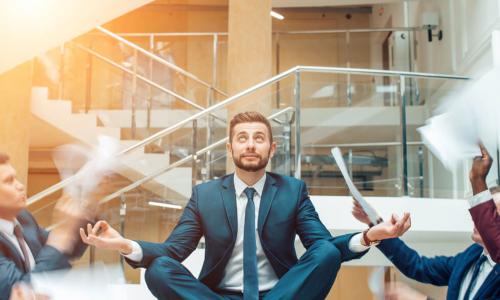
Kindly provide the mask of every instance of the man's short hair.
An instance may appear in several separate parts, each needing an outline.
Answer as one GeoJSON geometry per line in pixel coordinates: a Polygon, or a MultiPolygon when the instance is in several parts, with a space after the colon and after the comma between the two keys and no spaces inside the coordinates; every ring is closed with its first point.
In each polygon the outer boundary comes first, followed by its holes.
{"type": "Polygon", "coordinates": [[[234,132],[234,128],[237,124],[244,123],[253,123],[251,122],[263,123],[267,128],[269,133],[270,143],[274,142],[273,141],[273,138],[272,131],[270,123],[266,117],[259,113],[254,111],[248,111],[246,112],[238,113],[231,119],[230,123],[229,136],[230,142],[231,144],[234,132]]]}
{"type": "Polygon", "coordinates": [[[0,164],[4,164],[9,162],[10,158],[6,153],[0,152],[0,164]]]}

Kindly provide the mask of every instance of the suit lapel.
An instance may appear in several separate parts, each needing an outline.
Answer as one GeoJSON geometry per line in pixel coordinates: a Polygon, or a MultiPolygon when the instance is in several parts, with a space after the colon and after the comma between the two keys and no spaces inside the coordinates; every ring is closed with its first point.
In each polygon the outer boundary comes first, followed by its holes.
{"type": "Polygon", "coordinates": [[[266,181],[264,187],[261,199],[258,218],[258,230],[260,235],[262,235],[262,230],[270,210],[273,201],[276,195],[278,189],[276,180],[268,173],[266,177],[266,181]]]}
{"type": "Polygon", "coordinates": [[[0,242],[10,251],[11,255],[9,258],[11,258],[18,267],[19,268],[24,270],[25,268],[24,263],[22,257],[22,255],[12,242],[2,233],[4,232],[0,232],[0,242]]]}
{"type": "Polygon", "coordinates": [[[237,231],[237,217],[236,198],[234,184],[234,180],[233,178],[234,174],[232,174],[223,179],[221,193],[222,198],[225,209],[227,219],[231,229],[232,235],[234,241],[236,239],[237,231]]]}
{"type": "Polygon", "coordinates": [[[473,299],[482,299],[485,297],[482,295],[489,291],[492,287],[497,287],[500,283],[499,279],[500,271],[500,267],[497,263],[490,272],[475,295],[473,299]]]}

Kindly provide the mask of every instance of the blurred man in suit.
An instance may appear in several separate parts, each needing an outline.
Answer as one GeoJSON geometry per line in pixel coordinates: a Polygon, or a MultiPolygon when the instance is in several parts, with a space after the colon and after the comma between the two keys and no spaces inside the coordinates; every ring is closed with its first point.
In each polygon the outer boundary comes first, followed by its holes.
{"type": "Polygon", "coordinates": [[[486,148],[480,145],[482,155],[474,158],[470,174],[470,181],[472,186],[472,190],[474,195],[469,201],[471,208],[469,210],[476,228],[482,238],[484,245],[493,261],[497,263],[500,261],[500,193],[497,194],[498,186],[491,189],[497,193],[491,193],[486,184],[486,179],[493,161],[486,148]]]}
{"type": "Polygon", "coordinates": [[[79,240],[78,228],[86,218],[82,208],[69,198],[62,198],[58,203],[56,209],[58,213],[58,222],[64,222],[63,226],[58,226],[50,233],[39,226],[33,217],[26,209],[26,191],[23,185],[16,177],[16,171],[10,163],[8,155],[0,153],[0,299],[9,299],[13,285],[19,282],[30,283],[30,277],[32,273],[68,268],[70,267],[69,258],[82,255],[86,246],[79,240]]]}
{"type": "MultiPolygon", "coordinates": [[[[462,252],[454,256],[438,256],[430,258],[421,255],[407,245],[399,238],[388,239],[381,241],[377,247],[394,265],[398,269],[408,277],[420,282],[441,286],[448,286],[447,300],[487,300],[500,299],[500,267],[494,262],[485,248],[483,241],[475,227],[471,238],[475,243],[467,248],[462,252]]],[[[426,300],[426,296],[404,286],[391,286],[386,297],[391,300],[403,299],[410,300],[426,300]]],[[[352,214],[360,221],[368,225],[370,221],[361,207],[355,201],[352,214]]]]}

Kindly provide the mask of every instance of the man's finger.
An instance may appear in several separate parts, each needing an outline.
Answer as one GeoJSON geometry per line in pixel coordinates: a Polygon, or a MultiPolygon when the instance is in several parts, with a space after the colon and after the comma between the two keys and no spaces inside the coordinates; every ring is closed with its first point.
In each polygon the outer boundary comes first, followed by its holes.
{"type": "Polygon", "coordinates": [[[485,144],[479,143],[479,145],[481,152],[483,158],[489,157],[489,154],[485,146],[483,145],[485,144]]]}
{"type": "Polygon", "coordinates": [[[80,228],[79,232],[81,237],[82,241],[88,244],[88,238],[83,228],[80,228]]]}

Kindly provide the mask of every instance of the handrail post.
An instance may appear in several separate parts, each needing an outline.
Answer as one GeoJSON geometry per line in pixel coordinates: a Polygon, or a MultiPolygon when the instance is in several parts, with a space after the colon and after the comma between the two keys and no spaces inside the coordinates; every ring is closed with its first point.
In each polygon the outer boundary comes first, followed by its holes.
{"type": "MultiPolygon", "coordinates": [[[[146,104],[146,114],[147,112],[146,121],[146,127],[147,135],[149,136],[151,128],[151,112],[153,104],[153,98],[152,89],[151,85],[148,85],[148,90],[147,88],[148,94],[146,104]]],[[[149,78],[152,82],[154,80],[153,77],[154,72],[153,67],[154,69],[154,63],[152,58],[149,58],[149,78]]],[[[154,40],[154,36],[151,34],[149,37],[149,46],[150,52],[154,52],[155,50],[154,40]]]]}
{"type": "Polygon", "coordinates": [[[287,120],[284,124],[283,129],[283,134],[284,140],[283,142],[285,155],[284,164],[284,173],[289,176],[293,176],[291,169],[291,165],[292,161],[291,156],[291,151],[292,143],[291,145],[292,138],[292,134],[291,130],[293,121],[293,111],[290,118],[290,114],[287,114],[287,120]]]}
{"type": "Polygon", "coordinates": [[[300,69],[295,71],[294,97],[295,101],[295,172],[294,177],[300,180],[301,176],[301,106],[301,86],[300,73],[300,69]]]}
{"type": "MultiPolygon", "coordinates": [[[[120,234],[125,237],[125,231],[126,215],[126,211],[127,207],[126,202],[126,197],[124,193],[123,192],[120,196],[120,207],[119,211],[120,221],[120,234]]],[[[124,259],[123,255],[120,255],[120,265],[122,269],[123,271],[124,269],[124,259]]],[[[92,247],[90,248],[94,248],[96,247],[92,247]]]]}
{"type": "Polygon", "coordinates": [[[134,49],[133,55],[134,59],[133,70],[132,87],[131,104],[131,135],[132,139],[135,139],[136,131],[136,113],[137,91],[137,77],[138,59],[137,50],[134,49]]]}
{"type": "Polygon", "coordinates": [[[407,95],[406,91],[405,78],[404,76],[400,76],[400,106],[401,112],[400,110],[401,118],[401,135],[402,157],[402,180],[403,196],[409,196],[408,185],[408,159],[407,130],[406,109],[407,95]]]}
{"type": "Polygon", "coordinates": [[[197,163],[198,159],[197,154],[197,129],[198,124],[196,119],[194,119],[193,122],[193,133],[192,150],[191,152],[193,156],[192,165],[192,187],[194,187],[197,183],[197,163]]]}
{"type": "Polygon", "coordinates": [[[59,72],[58,91],[58,99],[61,100],[64,98],[64,82],[65,78],[64,74],[65,66],[65,51],[66,53],[65,43],[63,43],[60,47],[60,57],[59,72]]]}
{"type": "MultiPolygon", "coordinates": [[[[87,62],[85,70],[86,72],[86,81],[85,102],[85,108],[84,106],[85,113],[88,113],[90,109],[92,100],[91,101],[92,87],[92,58],[91,54],[87,54],[87,62]]],[[[92,47],[92,45],[89,46],[92,47]]]]}

